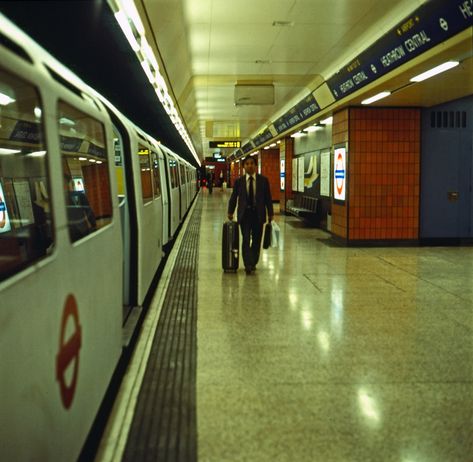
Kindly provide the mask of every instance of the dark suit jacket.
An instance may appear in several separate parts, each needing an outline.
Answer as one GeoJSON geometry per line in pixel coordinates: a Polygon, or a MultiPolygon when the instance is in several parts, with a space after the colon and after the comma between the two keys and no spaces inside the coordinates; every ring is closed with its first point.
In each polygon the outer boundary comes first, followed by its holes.
{"type": "MultiPolygon", "coordinates": [[[[262,175],[256,174],[256,192],[255,197],[256,209],[259,223],[263,223],[266,222],[266,210],[270,216],[274,216],[271,193],[268,179],[262,175]]],[[[246,175],[243,175],[235,181],[235,182],[228,206],[228,214],[233,215],[238,201],[238,206],[237,221],[241,223],[247,206],[247,200],[246,175]]]]}

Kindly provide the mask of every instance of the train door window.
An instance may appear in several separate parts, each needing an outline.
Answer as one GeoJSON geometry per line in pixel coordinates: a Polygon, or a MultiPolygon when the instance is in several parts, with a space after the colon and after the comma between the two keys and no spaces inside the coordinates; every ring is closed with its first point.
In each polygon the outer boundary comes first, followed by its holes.
{"type": "Polygon", "coordinates": [[[139,144],[139,149],[138,150],[140,167],[142,192],[143,203],[146,204],[153,200],[153,192],[151,172],[150,152],[149,148],[148,148],[143,145],[139,144]]]}
{"type": "Polygon", "coordinates": [[[169,162],[171,181],[171,187],[174,188],[178,187],[179,185],[177,169],[177,164],[176,160],[170,158],[169,162]]]}
{"type": "Polygon", "coordinates": [[[182,164],[179,164],[180,176],[181,180],[181,184],[185,184],[186,183],[184,167],[182,164]]]}
{"type": "Polygon", "coordinates": [[[47,150],[44,138],[44,117],[40,97],[36,87],[0,68],[0,281],[27,267],[37,260],[49,254],[53,250],[54,236],[52,222],[49,177],[47,165],[47,150]]]}
{"type": "Polygon", "coordinates": [[[66,206],[70,240],[74,242],[103,227],[111,222],[113,212],[111,196],[105,132],[103,124],[87,114],[80,111],[64,102],[58,102],[58,121],[66,206]]]}
{"type": "Polygon", "coordinates": [[[159,167],[159,161],[158,154],[155,152],[151,152],[152,160],[153,175],[154,193],[154,197],[156,198],[161,196],[161,191],[159,167]]]}

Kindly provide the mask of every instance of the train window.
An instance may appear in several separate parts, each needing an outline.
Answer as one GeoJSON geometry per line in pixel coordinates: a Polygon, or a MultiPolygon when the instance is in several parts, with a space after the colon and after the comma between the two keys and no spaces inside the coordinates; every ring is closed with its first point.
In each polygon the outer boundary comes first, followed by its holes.
{"type": "Polygon", "coordinates": [[[110,223],[112,218],[112,206],[105,132],[103,124],[92,117],[78,110],[63,101],[58,103],[58,121],[63,172],[63,181],[70,239],[74,242],[103,227],[110,223]]]}
{"type": "Polygon", "coordinates": [[[153,198],[152,182],[151,175],[150,150],[146,147],[140,144],[139,143],[138,155],[139,153],[140,169],[141,175],[142,195],[144,204],[151,202],[153,198]]]}
{"type": "Polygon", "coordinates": [[[51,214],[49,178],[47,166],[47,152],[44,138],[42,105],[37,89],[17,76],[0,69],[0,280],[3,280],[50,253],[53,249],[54,237],[51,214]]]}
{"type": "Polygon", "coordinates": [[[183,184],[187,183],[185,175],[185,169],[184,165],[180,164],[179,166],[180,168],[180,172],[181,184],[183,184]]]}
{"type": "Polygon", "coordinates": [[[171,181],[171,187],[174,188],[179,187],[178,171],[177,161],[173,159],[170,159],[169,162],[171,181]]]}
{"type": "Polygon", "coordinates": [[[153,175],[154,193],[154,197],[156,198],[161,196],[161,192],[159,168],[159,163],[158,154],[155,152],[151,152],[153,167],[153,175]]]}

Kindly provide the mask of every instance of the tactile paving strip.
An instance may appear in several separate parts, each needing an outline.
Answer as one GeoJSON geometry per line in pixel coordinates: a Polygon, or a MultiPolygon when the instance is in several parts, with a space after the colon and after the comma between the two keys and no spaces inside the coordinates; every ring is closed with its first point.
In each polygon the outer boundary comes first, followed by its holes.
{"type": "Polygon", "coordinates": [[[196,338],[197,316],[197,278],[199,235],[202,207],[201,199],[199,198],[182,241],[171,277],[152,347],[123,458],[123,461],[197,462],[196,393],[196,367],[197,349],[196,338]]]}

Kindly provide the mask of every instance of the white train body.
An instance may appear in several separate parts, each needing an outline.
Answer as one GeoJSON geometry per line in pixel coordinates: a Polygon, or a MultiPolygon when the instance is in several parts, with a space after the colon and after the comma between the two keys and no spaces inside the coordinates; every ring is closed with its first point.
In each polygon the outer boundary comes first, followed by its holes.
{"type": "Polygon", "coordinates": [[[24,461],[39,460],[55,461],[74,460],[79,456],[121,355],[123,330],[126,318],[133,308],[142,305],[164,254],[163,246],[173,238],[195,195],[195,168],[138,128],[5,18],[0,16],[0,121],[0,460],[24,461]],[[170,174],[174,165],[180,166],[171,182],[170,174]]]}

